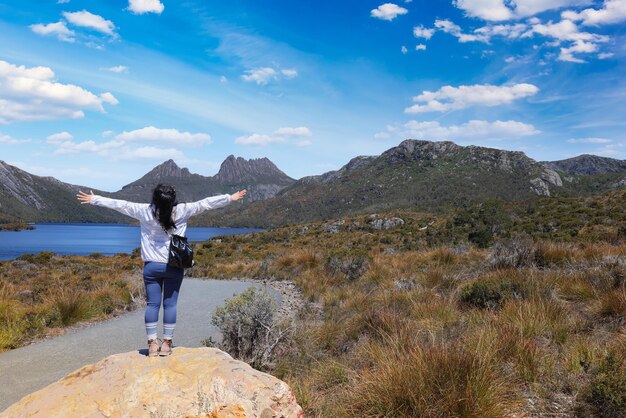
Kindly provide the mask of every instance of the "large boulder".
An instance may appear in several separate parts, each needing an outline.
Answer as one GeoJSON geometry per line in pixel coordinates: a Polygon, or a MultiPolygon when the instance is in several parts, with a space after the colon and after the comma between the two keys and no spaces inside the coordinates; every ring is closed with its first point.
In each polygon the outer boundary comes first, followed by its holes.
{"type": "Polygon", "coordinates": [[[288,385],[273,376],[258,371],[215,348],[192,348],[176,347],[169,357],[148,357],[136,351],[112,355],[98,362],[81,368],[52,384],[23,398],[1,413],[0,417],[44,417],[48,418],[95,417],[212,417],[302,417],[303,413],[288,385]]]}

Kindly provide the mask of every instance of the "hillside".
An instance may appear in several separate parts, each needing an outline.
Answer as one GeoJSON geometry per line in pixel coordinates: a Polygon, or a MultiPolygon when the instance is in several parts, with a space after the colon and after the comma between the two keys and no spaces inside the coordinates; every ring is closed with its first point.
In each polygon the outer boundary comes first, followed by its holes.
{"type": "Polygon", "coordinates": [[[255,202],[243,208],[230,208],[206,214],[200,222],[224,225],[275,226],[384,210],[395,208],[409,208],[430,211],[457,207],[462,204],[493,198],[508,200],[522,199],[537,195],[558,195],[563,192],[563,183],[558,173],[531,159],[522,153],[474,146],[463,147],[450,142],[438,142],[407,140],[377,156],[354,158],[339,170],[316,176],[302,178],[276,195],[273,199],[261,202],[255,202]]]}

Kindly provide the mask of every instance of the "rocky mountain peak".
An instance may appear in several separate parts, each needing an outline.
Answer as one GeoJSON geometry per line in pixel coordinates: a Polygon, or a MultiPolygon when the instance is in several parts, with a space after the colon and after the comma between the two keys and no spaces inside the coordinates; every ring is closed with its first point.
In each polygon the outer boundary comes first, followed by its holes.
{"type": "Polygon", "coordinates": [[[576,157],[558,161],[547,162],[543,162],[543,164],[551,169],[563,172],[570,175],[591,175],[613,173],[617,173],[626,171],[626,160],[621,160],[593,155],[584,154],[576,157]]]}
{"type": "Polygon", "coordinates": [[[403,141],[397,146],[390,149],[383,153],[381,156],[388,158],[392,161],[396,161],[429,160],[436,159],[444,155],[455,152],[463,148],[450,141],[436,141],[438,142],[424,140],[408,139],[403,141]]]}
{"type": "Polygon", "coordinates": [[[259,181],[259,179],[291,180],[285,173],[278,169],[276,165],[267,158],[255,158],[247,160],[241,157],[236,157],[231,154],[223,161],[218,172],[214,178],[222,183],[230,184],[259,181]]]}
{"type": "Polygon", "coordinates": [[[154,168],[144,176],[144,179],[157,179],[169,177],[178,178],[184,178],[191,177],[190,171],[186,168],[181,168],[171,159],[170,159],[159,165],[154,168]]]}

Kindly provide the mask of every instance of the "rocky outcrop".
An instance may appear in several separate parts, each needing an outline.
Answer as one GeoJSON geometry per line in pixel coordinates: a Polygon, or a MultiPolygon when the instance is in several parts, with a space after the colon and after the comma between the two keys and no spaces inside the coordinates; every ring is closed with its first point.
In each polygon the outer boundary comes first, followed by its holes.
{"type": "Polygon", "coordinates": [[[172,356],[150,358],[136,352],[123,353],[110,356],[94,364],[85,366],[43,389],[25,397],[1,413],[0,417],[43,417],[47,418],[98,417],[209,417],[213,418],[222,417],[303,417],[303,412],[287,384],[267,374],[255,370],[245,363],[234,360],[227,354],[215,348],[193,348],[175,347],[172,356]]]}
{"type": "Polygon", "coordinates": [[[573,158],[557,161],[547,162],[543,162],[544,165],[553,170],[556,170],[571,175],[583,175],[587,176],[592,175],[613,173],[626,172],[626,160],[620,160],[606,157],[602,157],[593,155],[584,154],[573,158]]]}
{"type": "Polygon", "coordinates": [[[268,158],[260,158],[247,160],[241,157],[236,157],[230,154],[222,163],[218,172],[214,178],[221,183],[228,184],[239,184],[248,182],[258,182],[262,179],[271,178],[276,183],[290,183],[294,181],[283,172],[276,167],[268,158]]]}

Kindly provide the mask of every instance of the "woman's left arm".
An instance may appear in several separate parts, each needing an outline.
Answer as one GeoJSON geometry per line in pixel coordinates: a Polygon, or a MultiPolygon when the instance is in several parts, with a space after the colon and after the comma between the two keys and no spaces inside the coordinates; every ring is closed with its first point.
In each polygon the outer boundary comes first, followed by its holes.
{"type": "Polygon", "coordinates": [[[100,206],[112,209],[138,220],[144,219],[145,204],[130,202],[124,200],[112,199],[97,195],[95,195],[92,190],[89,194],[79,191],[76,198],[83,204],[91,204],[96,206],[100,206]]]}
{"type": "Polygon", "coordinates": [[[208,197],[199,201],[178,205],[184,207],[184,211],[182,217],[187,218],[211,209],[216,209],[228,205],[230,202],[240,200],[246,195],[247,191],[245,189],[231,195],[226,194],[208,197]]]}

